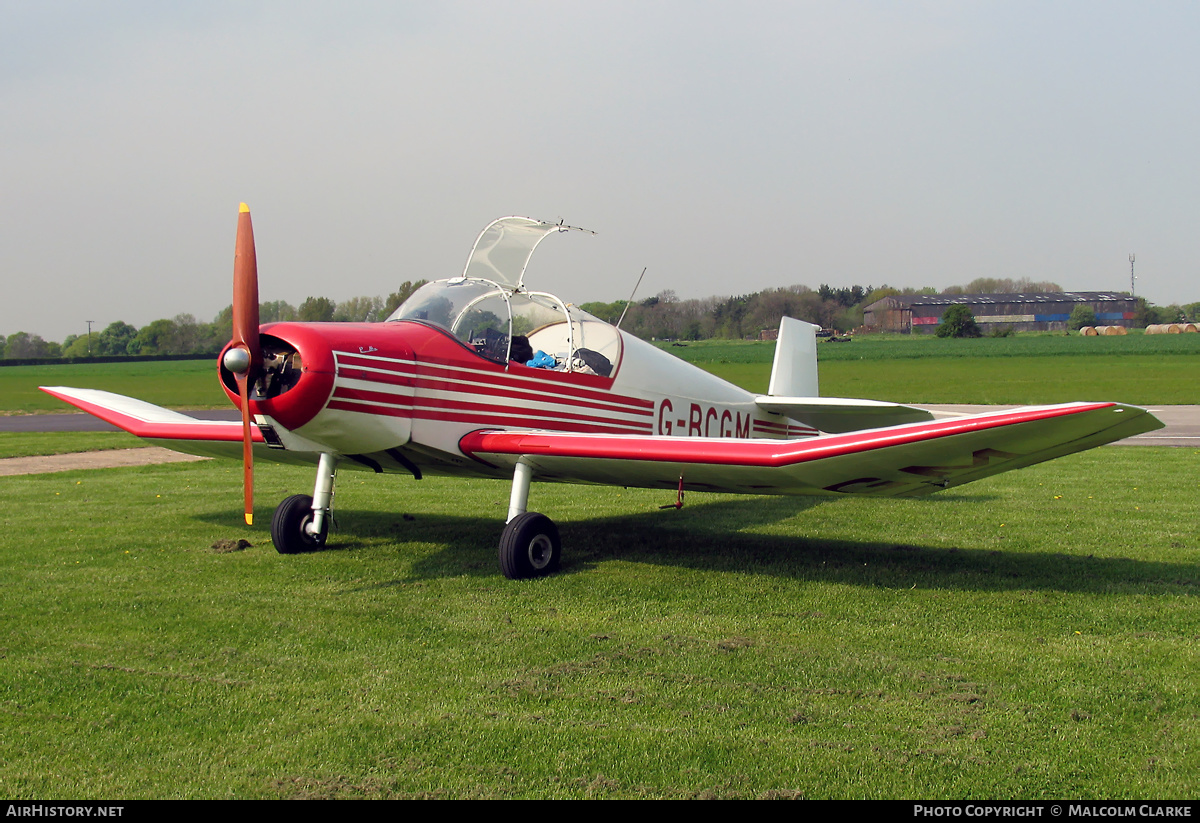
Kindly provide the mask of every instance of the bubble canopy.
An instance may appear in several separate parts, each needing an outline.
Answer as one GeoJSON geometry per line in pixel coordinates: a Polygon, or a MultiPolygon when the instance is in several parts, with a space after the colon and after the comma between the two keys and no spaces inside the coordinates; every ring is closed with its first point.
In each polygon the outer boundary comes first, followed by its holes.
{"type": "Polygon", "coordinates": [[[548,234],[574,228],[514,216],[495,221],[480,234],[461,277],[427,283],[416,291],[387,319],[417,321],[443,328],[483,357],[507,364],[514,355],[523,364],[520,354],[531,345],[559,358],[567,372],[577,369],[575,354],[584,347],[585,329],[589,338],[602,338],[619,351],[619,334],[611,326],[546,292],[530,291],[523,287],[524,270],[534,249],[548,234]],[[525,338],[514,347],[514,339],[525,338]]]}

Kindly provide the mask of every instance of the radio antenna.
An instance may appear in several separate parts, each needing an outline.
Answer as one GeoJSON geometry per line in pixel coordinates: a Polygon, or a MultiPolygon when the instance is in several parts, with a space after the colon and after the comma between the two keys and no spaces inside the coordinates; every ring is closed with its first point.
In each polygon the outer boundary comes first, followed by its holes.
{"type": "Polygon", "coordinates": [[[647,267],[644,267],[643,271],[639,277],[629,298],[615,327],[619,329],[625,315],[628,309],[631,304],[639,286],[646,272],[647,267]]]}

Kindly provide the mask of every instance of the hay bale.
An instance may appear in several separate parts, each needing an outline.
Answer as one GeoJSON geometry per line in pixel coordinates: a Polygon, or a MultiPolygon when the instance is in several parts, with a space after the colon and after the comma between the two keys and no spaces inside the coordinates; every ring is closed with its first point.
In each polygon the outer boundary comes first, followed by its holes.
{"type": "Polygon", "coordinates": [[[1096,336],[1098,333],[1095,327],[1089,326],[1085,326],[1080,328],[1079,333],[1083,336],[1096,336]]]}
{"type": "Polygon", "coordinates": [[[1173,334],[1178,334],[1182,333],[1182,328],[1180,324],[1176,323],[1166,324],[1166,333],[1173,334]]]}
{"type": "Polygon", "coordinates": [[[1195,323],[1189,323],[1191,322],[1183,324],[1183,333],[1195,333],[1200,331],[1200,327],[1195,323]]]}
{"type": "Polygon", "coordinates": [[[1161,324],[1149,324],[1145,329],[1145,334],[1163,334],[1161,324]]]}

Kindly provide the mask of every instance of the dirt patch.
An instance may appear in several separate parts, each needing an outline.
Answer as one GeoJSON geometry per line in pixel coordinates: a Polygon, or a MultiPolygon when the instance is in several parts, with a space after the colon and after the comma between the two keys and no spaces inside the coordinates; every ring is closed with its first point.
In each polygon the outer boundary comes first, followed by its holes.
{"type": "Polygon", "coordinates": [[[250,542],[244,539],[222,539],[215,542],[211,545],[211,549],[217,553],[226,553],[238,551],[242,551],[253,546],[250,542]]]}
{"type": "Polygon", "coordinates": [[[140,448],[0,459],[0,476],[9,476],[48,473],[74,470],[148,465],[175,462],[191,462],[210,459],[176,452],[161,447],[145,447],[140,448]]]}

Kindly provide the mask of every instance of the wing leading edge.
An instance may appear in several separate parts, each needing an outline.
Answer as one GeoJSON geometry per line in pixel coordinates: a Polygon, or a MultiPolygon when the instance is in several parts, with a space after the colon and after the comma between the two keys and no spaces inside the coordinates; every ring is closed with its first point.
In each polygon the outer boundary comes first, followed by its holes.
{"type": "Polygon", "coordinates": [[[460,440],[460,449],[476,459],[494,465],[510,466],[520,458],[531,465],[538,479],[673,488],[681,481],[687,490],[762,494],[918,496],[1161,428],[1163,424],[1143,409],[1114,403],[1076,403],[1019,409],[790,441],[618,435],[587,435],[533,431],[476,431],[460,440]]]}

